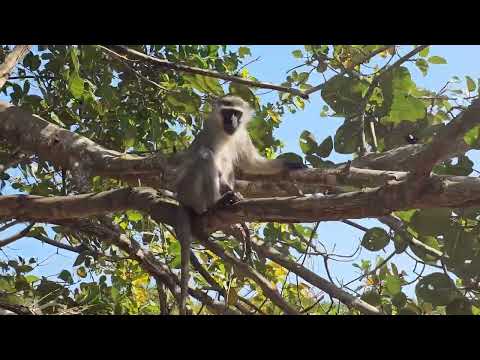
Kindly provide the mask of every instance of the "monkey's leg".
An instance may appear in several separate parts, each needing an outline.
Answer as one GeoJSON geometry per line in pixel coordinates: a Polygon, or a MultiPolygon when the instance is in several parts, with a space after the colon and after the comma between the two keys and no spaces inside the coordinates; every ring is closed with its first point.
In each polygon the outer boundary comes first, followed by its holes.
{"type": "Polygon", "coordinates": [[[251,243],[250,232],[248,228],[245,223],[240,224],[243,229],[244,235],[243,239],[244,241],[244,253],[242,257],[242,260],[251,264],[252,262],[252,247],[251,243]]]}
{"type": "Polygon", "coordinates": [[[211,208],[220,200],[221,196],[220,173],[215,163],[214,158],[214,154],[211,150],[206,148],[201,150],[199,154],[198,163],[198,168],[201,169],[201,179],[203,183],[202,186],[204,194],[202,194],[206,199],[206,204],[207,210],[211,208]]]}

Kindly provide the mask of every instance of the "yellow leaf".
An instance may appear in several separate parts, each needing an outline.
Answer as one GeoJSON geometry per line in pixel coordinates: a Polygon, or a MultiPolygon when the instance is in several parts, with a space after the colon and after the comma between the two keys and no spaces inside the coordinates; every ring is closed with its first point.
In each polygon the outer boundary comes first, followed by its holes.
{"type": "Polygon", "coordinates": [[[267,110],[267,113],[270,117],[274,123],[279,123],[281,119],[279,115],[276,113],[270,110],[267,110]]]}
{"type": "Polygon", "coordinates": [[[133,279],[132,285],[135,287],[140,287],[144,286],[148,284],[150,279],[149,278],[148,274],[144,273],[146,274],[142,274],[139,278],[138,276],[134,281],[133,279]]]}
{"type": "Polygon", "coordinates": [[[287,270],[279,265],[275,263],[271,262],[269,265],[272,267],[274,272],[275,276],[284,278],[283,277],[287,275],[287,270]]]}
{"type": "Polygon", "coordinates": [[[145,303],[148,299],[148,294],[146,289],[142,287],[133,287],[132,290],[132,292],[136,302],[140,304],[141,304],[145,303]]]}

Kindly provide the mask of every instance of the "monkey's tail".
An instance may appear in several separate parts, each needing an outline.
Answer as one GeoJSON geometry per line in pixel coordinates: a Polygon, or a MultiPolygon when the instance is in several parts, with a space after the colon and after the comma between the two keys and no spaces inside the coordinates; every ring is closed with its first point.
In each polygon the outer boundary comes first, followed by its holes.
{"type": "Polygon", "coordinates": [[[186,315],[186,300],[188,296],[188,284],[190,275],[189,271],[191,247],[193,237],[191,221],[191,215],[190,210],[182,206],[179,206],[178,211],[177,222],[175,231],[181,247],[181,290],[179,308],[180,315],[186,315]]]}

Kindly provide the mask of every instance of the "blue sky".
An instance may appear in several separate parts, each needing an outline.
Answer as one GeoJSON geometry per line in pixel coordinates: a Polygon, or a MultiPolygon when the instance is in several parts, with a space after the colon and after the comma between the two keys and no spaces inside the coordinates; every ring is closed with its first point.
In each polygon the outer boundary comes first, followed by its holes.
{"type": "MultiPolygon", "coordinates": [[[[466,74],[475,79],[480,78],[480,66],[476,60],[480,58],[480,46],[436,45],[430,48],[430,55],[438,55],[444,57],[448,63],[444,65],[434,65],[430,67],[429,74],[425,78],[414,66],[410,66],[413,78],[419,86],[438,91],[454,74],[463,79],[466,74]]],[[[313,133],[319,142],[328,136],[333,136],[344,119],[319,117],[323,102],[320,97],[320,93],[314,93],[306,104],[304,111],[293,114],[285,114],[280,128],[276,130],[275,135],[285,143],[284,152],[290,151],[301,153],[298,140],[302,131],[306,129],[313,133]]],[[[286,70],[300,64],[299,60],[294,58],[291,54],[294,49],[303,49],[303,46],[288,45],[284,46],[274,45],[260,45],[251,47],[251,57],[247,61],[260,57],[260,59],[247,66],[248,71],[259,80],[274,83],[282,83],[286,77],[286,70]]],[[[45,275],[52,275],[57,274],[63,269],[69,269],[77,255],[63,250],[58,250],[48,245],[44,245],[34,239],[25,239],[15,242],[4,251],[10,256],[20,255],[27,258],[32,256],[41,259],[48,259],[37,271],[45,275]]],[[[335,247],[335,253],[344,254],[350,254],[354,252],[362,238],[363,232],[339,222],[322,222],[318,229],[318,239],[324,243],[330,251],[335,247]]],[[[337,278],[346,282],[356,276],[358,269],[354,268],[351,263],[331,262],[329,271],[337,278]]],[[[406,271],[412,277],[413,262],[407,256],[396,256],[394,261],[398,268],[406,271]]],[[[305,263],[322,276],[326,275],[323,262],[313,258],[305,263]]],[[[389,246],[384,254],[380,253],[371,253],[364,249],[357,261],[364,259],[374,260],[376,256],[388,254],[392,251],[393,247],[389,246]]],[[[380,226],[377,221],[367,220],[354,220],[367,227],[380,226]]],[[[262,96],[263,101],[274,101],[278,96],[275,91],[262,96]]],[[[329,160],[341,162],[351,158],[333,153],[329,160]]],[[[316,85],[324,80],[317,74],[312,74],[310,83],[316,85]]],[[[0,234],[0,240],[22,227],[20,226],[0,234]]],[[[471,157],[477,166],[480,159],[477,152],[472,152],[471,157]]],[[[413,288],[409,287],[407,291],[408,295],[413,295],[413,288]]],[[[404,47],[403,54],[411,48],[404,47]]],[[[4,96],[0,94],[0,99],[7,100],[4,96]]],[[[0,252],[0,259],[5,256],[0,252]]],[[[262,89],[259,93],[266,92],[262,89]]]]}

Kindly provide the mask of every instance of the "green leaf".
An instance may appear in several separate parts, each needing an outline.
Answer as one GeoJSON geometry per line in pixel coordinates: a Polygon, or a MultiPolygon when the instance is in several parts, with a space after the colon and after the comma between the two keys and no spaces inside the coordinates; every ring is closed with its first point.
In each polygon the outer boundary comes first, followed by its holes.
{"type": "Polygon", "coordinates": [[[25,278],[27,282],[31,284],[32,283],[37,281],[41,279],[40,278],[34,275],[26,275],[25,278]]]}
{"type": "Polygon", "coordinates": [[[419,52],[419,56],[423,57],[427,57],[429,53],[430,47],[427,47],[425,48],[421,51],[419,52]]]}
{"type": "Polygon", "coordinates": [[[467,176],[473,171],[473,167],[474,163],[465,155],[460,155],[462,156],[458,156],[456,164],[452,165],[452,160],[447,160],[442,163],[435,166],[433,170],[436,174],[441,175],[467,176]]]}
{"type": "Polygon", "coordinates": [[[80,253],[73,264],[74,267],[79,265],[83,263],[85,261],[86,255],[83,253],[81,253],[81,255],[80,253]]]}
{"type": "Polygon", "coordinates": [[[251,105],[255,105],[256,103],[256,97],[250,89],[246,86],[242,84],[236,83],[230,83],[229,87],[229,91],[231,94],[236,95],[240,97],[251,105]]]}
{"type": "Polygon", "coordinates": [[[30,52],[24,57],[23,64],[24,66],[29,68],[30,71],[34,71],[38,70],[41,64],[41,61],[39,56],[37,55],[35,55],[31,52],[30,52]]]}
{"type": "Polygon", "coordinates": [[[71,48],[70,52],[72,63],[74,67],[76,73],[78,74],[79,72],[79,68],[78,51],[80,51],[76,48],[71,48]]]}
{"type": "Polygon", "coordinates": [[[472,92],[476,90],[476,84],[472,78],[468,76],[466,76],[467,88],[469,92],[472,92]]]}
{"type": "Polygon", "coordinates": [[[388,234],[384,229],[378,227],[374,227],[365,232],[361,244],[362,246],[371,251],[378,251],[382,249],[387,246],[390,241],[388,234]]]}
{"type": "Polygon", "coordinates": [[[328,157],[332,151],[333,149],[333,140],[331,136],[328,136],[318,147],[316,151],[316,154],[321,157],[324,158],[328,157]]]}
{"type": "Polygon", "coordinates": [[[359,105],[361,104],[363,91],[367,88],[369,84],[366,81],[353,78],[349,78],[337,75],[329,80],[323,88],[321,94],[321,95],[324,100],[338,115],[347,114],[353,114],[358,112],[359,105]]]}
{"type": "Polygon", "coordinates": [[[464,135],[464,139],[465,143],[472,147],[479,148],[480,146],[480,125],[477,125],[471,129],[464,135]]]}
{"type": "Polygon", "coordinates": [[[398,315],[417,315],[419,314],[415,311],[409,308],[402,308],[398,313],[398,315]]]}
{"type": "Polygon", "coordinates": [[[7,292],[10,292],[15,290],[14,286],[7,280],[1,277],[0,278],[0,290],[7,292]]]}
{"type": "Polygon", "coordinates": [[[239,47],[238,51],[239,57],[243,58],[244,57],[248,55],[249,56],[251,56],[251,53],[250,48],[241,46],[243,47],[239,47]]]}
{"type": "MultiPolygon", "coordinates": [[[[437,258],[429,253],[424,247],[412,244],[410,244],[410,247],[414,254],[424,261],[425,262],[434,262],[438,259],[437,258]]],[[[438,241],[436,237],[432,236],[419,236],[417,240],[418,240],[422,243],[434,249],[439,250],[440,250],[440,246],[438,241]]]]}
{"type": "Polygon", "coordinates": [[[423,59],[417,59],[415,63],[419,70],[422,72],[423,76],[425,76],[427,75],[429,66],[427,61],[423,59]]]}
{"type": "Polygon", "coordinates": [[[197,112],[201,105],[201,100],[199,96],[195,94],[187,94],[183,92],[181,93],[169,93],[166,97],[166,101],[176,110],[181,112],[192,113],[197,112]]]}
{"type": "Polygon", "coordinates": [[[292,53],[292,55],[296,58],[302,58],[303,56],[303,54],[301,50],[294,50],[292,53]]]}
{"type": "Polygon", "coordinates": [[[390,295],[393,296],[399,293],[400,293],[403,282],[399,277],[387,274],[385,280],[384,285],[385,283],[385,288],[390,295]]]}
{"type": "Polygon", "coordinates": [[[300,147],[303,153],[306,154],[311,154],[315,152],[317,150],[318,146],[314,135],[310,132],[306,130],[301,133],[300,138],[300,147]]]}
{"type": "Polygon", "coordinates": [[[68,283],[69,284],[73,284],[74,281],[72,276],[70,272],[66,270],[62,270],[62,271],[58,276],[58,278],[68,283]]]}
{"type": "Polygon", "coordinates": [[[362,300],[373,306],[377,306],[381,305],[381,298],[380,294],[376,291],[375,290],[371,290],[366,292],[361,296],[361,298],[362,300]]]}
{"type": "Polygon", "coordinates": [[[426,107],[425,103],[421,100],[407,95],[399,94],[395,94],[388,119],[387,121],[396,123],[400,123],[402,121],[409,121],[414,122],[424,117],[426,112],[426,107]]]}
{"type": "Polygon", "coordinates": [[[413,216],[417,211],[416,209],[410,209],[412,210],[400,211],[396,211],[395,214],[398,217],[402,220],[406,222],[409,222],[413,216]]]}
{"type": "Polygon", "coordinates": [[[84,93],[84,80],[75,72],[74,72],[70,74],[68,81],[68,89],[75,99],[80,99],[84,93]]]}
{"type": "Polygon", "coordinates": [[[411,235],[406,232],[401,232],[403,233],[396,233],[393,238],[394,246],[397,254],[403,253],[408,247],[410,243],[411,239],[411,235]]]}
{"type": "Polygon", "coordinates": [[[407,296],[402,292],[398,292],[393,296],[391,301],[393,305],[395,305],[398,309],[402,308],[406,305],[407,301],[407,296]]]}
{"type": "Polygon", "coordinates": [[[428,275],[422,278],[417,284],[415,288],[416,296],[425,302],[428,302],[435,306],[442,306],[447,305],[453,301],[456,295],[455,286],[452,280],[443,273],[436,272],[428,275]]]}
{"type": "Polygon", "coordinates": [[[446,314],[449,315],[471,315],[473,314],[472,310],[472,306],[471,304],[467,299],[463,298],[460,298],[453,301],[447,305],[446,310],[446,314]]]}
{"type": "Polygon", "coordinates": [[[77,275],[82,278],[85,278],[87,276],[87,272],[85,268],[83,266],[79,267],[76,271],[77,275]]]}
{"type": "Polygon", "coordinates": [[[292,162],[303,163],[303,158],[298,155],[294,153],[288,152],[289,153],[284,153],[278,156],[277,158],[281,159],[285,159],[292,162]]]}
{"type": "Polygon", "coordinates": [[[428,235],[434,236],[443,234],[450,226],[450,222],[451,210],[447,208],[432,208],[430,209],[423,209],[415,213],[410,222],[410,226],[414,228],[419,234],[427,236],[428,235]]]}
{"type": "Polygon", "coordinates": [[[126,213],[127,217],[129,221],[137,222],[143,219],[143,214],[137,211],[131,210],[127,210],[126,213]]]}
{"type": "Polygon", "coordinates": [[[304,102],[302,98],[301,100],[301,98],[297,96],[293,98],[293,103],[294,101],[295,106],[299,107],[298,108],[303,110],[304,108],[305,103],[304,102]]]}
{"type": "Polygon", "coordinates": [[[173,268],[180,268],[181,262],[181,249],[180,245],[178,241],[173,241],[168,247],[168,254],[173,257],[173,259],[170,263],[169,265],[173,268]]]}
{"type": "Polygon", "coordinates": [[[432,63],[433,64],[446,64],[447,62],[443,57],[437,56],[433,56],[429,58],[428,57],[428,62],[432,63]]]}
{"type": "Polygon", "coordinates": [[[334,145],[335,151],[341,154],[349,154],[353,153],[357,151],[361,143],[361,135],[360,122],[347,121],[338,128],[334,138],[334,145]]]}
{"type": "Polygon", "coordinates": [[[222,87],[218,79],[211,77],[204,77],[204,80],[206,87],[207,90],[217,96],[221,96],[225,94],[222,87]]]}

